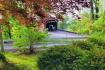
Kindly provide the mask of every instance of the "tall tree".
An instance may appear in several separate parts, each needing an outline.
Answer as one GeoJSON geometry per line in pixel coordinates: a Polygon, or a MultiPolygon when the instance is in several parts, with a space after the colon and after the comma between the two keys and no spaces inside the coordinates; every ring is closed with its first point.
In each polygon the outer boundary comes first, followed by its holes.
{"type": "Polygon", "coordinates": [[[94,1],[95,5],[95,9],[96,13],[95,17],[98,18],[99,16],[99,8],[100,0],[96,0],[94,1]]]}
{"type": "Polygon", "coordinates": [[[94,4],[93,0],[91,0],[91,17],[93,21],[94,19],[94,8],[93,4],[94,4]]]}
{"type": "Polygon", "coordinates": [[[62,19],[64,18],[60,15],[65,14],[67,14],[69,12],[71,13],[78,18],[80,18],[80,16],[74,11],[78,11],[82,8],[80,7],[90,7],[90,2],[86,0],[85,1],[79,0],[1,0],[0,4],[4,5],[1,7],[4,7],[4,11],[5,13],[3,13],[6,19],[5,19],[8,24],[8,20],[7,20],[9,17],[8,13],[7,15],[6,12],[7,12],[13,16],[23,25],[30,26],[34,26],[36,22],[37,24],[38,22],[38,25],[42,32],[45,26],[44,25],[44,24],[47,19],[49,16],[49,14],[45,11],[48,10],[48,12],[52,12],[56,14],[55,15],[58,17],[56,18],[62,19]],[[40,18],[38,21],[36,16],[39,16],[40,18]]]}
{"type": "Polygon", "coordinates": [[[94,20],[98,18],[99,17],[99,13],[100,9],[99,8],[100,4],[100,0],[91,0],[91,9],[92,19],[94,20]]]}
{"type": "Polygon", "coordinates": [[[48,18],[49,15],[45,12],[45,9],[48,9],[49,11],[53,11],[54,13],[58,15],[59,14],[65,14],[69,12],[70,12],[74,15],[78,17],[78,16],[75,12],[75,10],[79,11],[80,9],[80,7],[90,7],[90,3],[86,1],[87,2],[82,2],[82,0],[1,0],[4,1],[4,4],[3,4],[7,10],[9,10],[20,22],[21,20],[21,23],[25,24],[29,24],[30,21],[30,24],[37,22],[35,20],[35,16],[37,15],[42,19],[39,21],[44,22],[42,21],[46,19],[44,18],[48,18]]]}

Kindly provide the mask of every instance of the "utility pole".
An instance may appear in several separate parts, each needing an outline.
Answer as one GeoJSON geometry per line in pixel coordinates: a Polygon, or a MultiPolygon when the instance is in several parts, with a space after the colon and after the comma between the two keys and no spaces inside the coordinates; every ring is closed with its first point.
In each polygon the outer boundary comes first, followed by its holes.
{"type": "Polygon", "coordinates": [[[2,14],[0,12],[0,42],[1,52],[4,52],[4,47],[3,42],[2,29],[2,14]]]}

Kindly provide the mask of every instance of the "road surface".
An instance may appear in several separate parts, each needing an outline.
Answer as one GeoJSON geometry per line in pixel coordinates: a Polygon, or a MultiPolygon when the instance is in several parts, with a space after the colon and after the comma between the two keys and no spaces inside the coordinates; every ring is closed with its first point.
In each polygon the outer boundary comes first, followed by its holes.
{"type": "MultiPolygon", "coordinates": [[[[47,38],[46,37],[47,42],[41,43],[33,46],[36,48],[37,46],[37,48],[42,47],[46,47],[44,46],[49,47],[59,45],[67,45],[67,42],[69,42],[74,39],[77,39],[75,40],[80,39],[78,40],[86,39],[87,36],[85,36],[73,33],[62,31],[56,31],[52,32],[48,32],[48,34],[49,34],[47,38]]],[[[4,48],[5,46],[5,50],[10,50],[13,49],[11,50],[15,49],[12,44],[12,41],[5,41],[4,48]],[[7,43],[6,44],[6,42],[7,42],[7,43]]]]}
{"type": "Polygon", "coordinates": [[[74,39],[82,39],[88,37],[84,35],[80,35],[75,33],[65,32],[67,31],[62,31],[58,30],[60,31],[48,32],[49,36],[49,38],[53,38],[54,40],[54,38],[61,39],[65,38],[74,39]]]}

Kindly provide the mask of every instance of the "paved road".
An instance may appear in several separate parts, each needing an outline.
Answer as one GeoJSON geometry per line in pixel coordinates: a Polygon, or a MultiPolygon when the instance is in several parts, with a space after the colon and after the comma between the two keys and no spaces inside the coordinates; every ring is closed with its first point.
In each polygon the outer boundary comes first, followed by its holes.
{"type": "MultiPolygon", "coordinates": [[[[67,42],[69,42],[73,39],[77,39],[75,40],[80,39],[78,40],[86,39],[86,36],[81,35],[73,33],[66,32],[62,31],[55,31],[53,32],[48,32],[49,36],[46,38],[49,42],[42,43],[40,44],[34,45],[34,47],[45,47],[45,46],[49,47],[57,45],[67,45],[67,42]]],[[[12,47],[12,44],[10,40],[9,43],[5,43],[4,45],[6,50],[7,50],[16,49],[12,47]]],[[[5,40],[5,42],[6,42],[6,41],[5,40]]]]}
{"type": "Polygon", "coordinates": [[[55,38],[59,39],[57,38],[61,39],[65,38],[74,39],[82,39],[87,37],[88,36],[80,35],[75,33],[65,32],[67,31],[62,31],[58,30],[60,31],[49,32],[48,35],[49,33],[49,38],[55,38]]]}

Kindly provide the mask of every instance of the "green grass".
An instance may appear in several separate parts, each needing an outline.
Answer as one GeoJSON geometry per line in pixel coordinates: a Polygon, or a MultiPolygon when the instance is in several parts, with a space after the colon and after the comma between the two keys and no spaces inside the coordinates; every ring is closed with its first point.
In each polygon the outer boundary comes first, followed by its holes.
{"type": "Polygon", "coordinates": [[[33,54],[32,55],[28,55],[20,54],[21,55],[14,53],[6,53],[5,55],[9,63],[15,64],[18,69],[15,70],[38,70],[37,61],[37,55],[33,54]]]}

